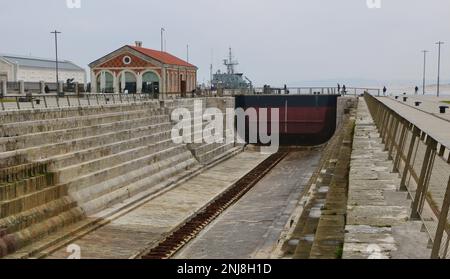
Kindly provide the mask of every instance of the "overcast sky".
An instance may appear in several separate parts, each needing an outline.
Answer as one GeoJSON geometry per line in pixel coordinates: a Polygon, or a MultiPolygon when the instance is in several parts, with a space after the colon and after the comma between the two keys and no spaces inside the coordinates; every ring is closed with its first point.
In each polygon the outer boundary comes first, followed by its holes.
{"type": "Polygon", "coordinates": [[[420,81],[422,73],[422,49],[429,49],[429,81],[435,84],[437,68],[437,49],[435,42],[439,40],[447,42],[442,48],[442,75],[444,80],[450,80],[450,0],[381,0],[381,9],[369,9],[365,0],[81,0],[82,7],[78,9],[67,9],[66,0],[0,0],[0,53],[7,53],[45,57],[54,57],[54,43],[50,31],[56,29],[63,32],[60,37],[60,57],[74,62],[88,69],[87,64],[126,44],[133,44],[135,40],[143,41],[145,47],[160,49],[160,29],[163,25],[166,29],[167,51],[181,58],[186,59],[186,45],[190,44],[190,62],[199,67],[199,83],[209,80],[209,65],[213,56],[214,70],[224,69],[220,62],[227,56],[228,47],[232,47],[239,62],[238,70],[244,73],[257,84],[287,85],[307,85],[308,81],[351,82],[356,79],[371,83],[372,79],[381,82],[405,80],[420,81]]]}

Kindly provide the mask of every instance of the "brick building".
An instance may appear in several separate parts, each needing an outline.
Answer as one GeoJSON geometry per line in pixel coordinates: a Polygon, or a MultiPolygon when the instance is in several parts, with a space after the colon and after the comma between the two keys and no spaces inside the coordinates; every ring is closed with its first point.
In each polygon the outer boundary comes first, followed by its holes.
{"type": "Polygon", "coordinates": [[[136,46],[127,45],[89,64],[91,71],[91,76],[92,92],[103,92],[110,93],[114,92],[143,93],[180,93],[191,92],[196,88],[197,80],[197,67],[187,62],[168,53],[142,47],[142,43],[136,42],[136,46]]]}

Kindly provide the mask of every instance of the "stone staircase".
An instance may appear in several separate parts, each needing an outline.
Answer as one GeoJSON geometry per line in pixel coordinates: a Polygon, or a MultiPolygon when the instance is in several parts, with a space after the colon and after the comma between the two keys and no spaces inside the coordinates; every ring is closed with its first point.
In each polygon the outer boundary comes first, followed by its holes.
{"type": "MultiPolygon", "coordinates": [[[[222,108],[222,116],[224,120],[223,126],[224,128],[223,132],[224,138],[223,142],[217,142],[210,136],[207,141],[204,138],[202,143],[194,143],[187,144],[187,146],[197,160],[203,165],[207,165],[222,157],[226,156],[243,148],[243,146],[237,145],[233,142],[226,142],[227,135],[232,135],[232,131],[226,128],[225,107],[222,108]]],[[[175,108],[182,107],[188,109],[191,114],[191,124],[192,126],[191,133],[186,136],[191,138],[193,143],[196,136],[203,138],[203,130],[208,128],[208,122],[203,120],[208,116],[204,114],[206,108],[210,105],[216,107],[217,104],[208,104],[207,100],[203,101],[202,112],[202,116],[198,116],[194,114],[194,105],[195,99],[181,99],[172,101],[166,104],[166,106],[170,112],[175,108]],[[196,123],[201,123],[201,131],[196,132],[198,127],[196,123]]],[[[224,106],[228,106],[231,104],[226,104],[224,106]]]]}
{"type": "Polygon", "coordinates": [[[197,161],[185,145],[175,145],[171,138],[172,123],[168,114],[160,108],[158,102],[151,102],[146,104],[97,107],[78,109],[50,110],[32,113],[16,112],[0,115],[2,122],[0,126],[0,171],[1,175],[0,194],[0,257],[11,253],[61,228],[116,204],[153,186],[168,178],[184,172],[194,171],[200,167],[197,161]]]}
{"type": "MultiPolygon", "coordinates": [[[[194,99],[182,99],[161,102],[155,101],[123,105],[108,105],[95,107],[0,112],[0,258],[18,251],[19,258],[29,253],[39,253],[39,247],[49,247],[52,243],[74,235],[76,230],[90,227],[89,223],[121,209],[147,193],[158,192],[179,180],[187,179],[204,168],[229,157],[241,151],[243,147],[223,143],[175,144],[171,137],[171,132],[174,122],[169,118],[173,109],[181,107],[186,108],[192,113],[194,109],[194,99]]],[[[216,100],[218,104],[229,106],[228,101],[216,100]]],[[[205,102],[202,109],[216,104],[205,102]]],[[[202,128],[208,124],[202,120],[202,128]]]]}

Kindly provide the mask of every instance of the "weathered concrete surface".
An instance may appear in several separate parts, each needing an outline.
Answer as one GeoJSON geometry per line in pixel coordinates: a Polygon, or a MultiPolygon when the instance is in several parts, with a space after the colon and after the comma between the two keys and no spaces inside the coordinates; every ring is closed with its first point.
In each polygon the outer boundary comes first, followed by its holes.
{"type": "Polygon", "coordinates": [[[297,151],[292,153],[278,165],[238,202],[226,211],[214,222],[209,226],[194,240],[178,254],[176,258],[202,259],[251,258],[269,258],[271,253],[275,248],[281,233],[298,203],[306,186],[320,159],[320,151],[297,151]]]}
{"type": "Polygon", "coordinates": [[[426,133],[431,136],[437,141],[448,149],[450,149],[450,135],[448,132],[450,129],[450,121],[436,117],[436,115],[425,112],[401,103],[388,97],[377,98],[388,107],[393,110],[426,133]]]}
{"type": "Polygon", "coordinates": [[[427,248],[428,239],[426,234],[420,232],[420,223],[409,221],[410,202],[406,193],[397,191],[400,185],[400,179],[398,174],[392,173],[393,163],[389,161],[378,133],[364,99],[360,99],[358,110],[354,139],[349,182],[349,193],[346,231],[343,258],[348,259],[387,258],[426,258],[430,256],[430,252],[427,248]]]}
{"type": "MultiPolygon", "coordinates": [[[[229,187],[248,172],[268,157],[258,152],[244,152],[208,170],[168,192],[149,201],[138,208],[124,215],[113,220],[108,224],[88,234],[73,243],[81,246],[81,254],[82,258],[112,259],[127,258],[133,257],[148,247],[154,244],[167,234],[208,203],[215,197],[229,187]]],[[[65,247],[51,254],[48,258],[65,258],[69,256],[65,247]]]]}
{"type": "MultiPolygon", "coordinates": [[[[46,166],[47,171],[53,175],[51,183],[38,183],[38,177],[10,179],[0,183],[0,257],[18,250],[31,243],[36,244],[41,238],[48,238],[50,242],[54,241],[50,234],[70,226],[81,219],[96,220],[96,214],[100,212],[120,211],[122,207],[129,206],[125,201],[134,202],[133,198],[157,190],[166,190],[161,185],[170,186],[178,180],[195,174],[204,167],[234,155],[242,150],[241,146],[234,147],[234,143],[201,144],[196,151],[189,146],[174,142],[171,131],[175,123],[171,122],[170,111],[176,108],[186,108],[192,112],[195,102],[202,102],[200,109],[204,110],[210,106],[219,106],[222,110],[228,107],[234,108],[234,98],[206,98],[171,100],[161,102],[154,100],[143,102],[138,99],[134,103],[120,104],[105,104],[80,107],[67,107],[10,111],[0,111],[0,181],[4,180],[5,173],[22,165],[38,163],[46,166]]],[[[208,125],[207,121],[200,117],[200,125],[208,125]]],[[[107,101],[102,96],[98,101],[107,101]]],[[[28,251],[38,251],[31,247],[28,251]]],[[[102,213],[100,219],[106,216],[102,213]]],[[[71,231],[64,232],[70,235],[71,231]]]]}
{"type": "Polygon", "coordinates": [[[436,116],[450,121],[450,111],[448,108],[445,114],[440,113],[439,106],[449,106],[450,108],[450,103],[444,103],[450,101],[450,96],[444,96],[440,97],[434,96],[412,95],[406,95],[407,99],[405,103],[403,100],[403,95],[397,95],[400,97],[396,100],[393,95],[390,98],[397,101],[397,102],[408,106],[418,110],[430,113],[436,116]],[[419,106],[414,105],[417,102],[421,102],[419,106]]]}

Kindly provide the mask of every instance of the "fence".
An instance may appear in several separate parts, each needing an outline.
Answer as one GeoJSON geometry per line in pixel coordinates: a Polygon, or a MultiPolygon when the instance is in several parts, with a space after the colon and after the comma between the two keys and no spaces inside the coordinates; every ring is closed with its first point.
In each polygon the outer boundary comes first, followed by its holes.
{"type": "Polygon", "coordinates": [[[448,148],[440,143],[397,113],[386,106],[371,94],[365,94],[365,99],[389,156],[395,162],[393,171],[399,173],[401,177],[400,191],[407,191],[412,200],[411,213],[411,218],[423,220],[423,229],[429,234],[432,248],[431,258],[447,258],[449,254],[449,234],[450,230],[448,216],[450,204],[450,157],[448,148]]]}
{"type": "Polygon", "coordinates": [[[7,110],[36,109],[71,107],[78,107],[93,106],[117,104],[124,104],[144,102],[154,100],[156,96],[149,94],[103,94],[89,93],[87,94],[66,94],[62,96],[55,94],[22,95],[16,95],[0,96],[0,109],[4,111],[7,110]]]}
{"type": "Polygon", "coordinates": [[[380,89],[372,88],[360,88],[354,87],[346,88],[345,92],[342,88],[339,92],[338,87],[284,87],[280,88],[265,86],[267,87],[258,87],[247,89],[222,89],[217,91],[222,91],[222,93],[217,92],[217,94],[229,96],[240,95],[264,94],[267,95],[281,95],[285,94],[294,95],[345,95],[358,96],[362,95],[366,92],[375,95],[380,95],[380,89]]]}
{"type": "MultiPolygon", "coordinates": [[[[22,90],[26,93],[40,93],[44,91],[48,93],[54,92],[55,94],[58,90],[58,84],[56,83],[47,82],[42,84],[39,82],[23,82],[23,86],[22,90]],[[42,85],[45,88],[41,88],[42,85]]],[[[21,82],[7,82],[6,91],[8,92],[1,92],[4,94],[17,94],[21,93],[21,82]]],[[[76,92],[76,83],[63,83],[63,92],[76,92]]],[[[78,84],[78,92],[85,92],[85,84],[78,84]]]]}

